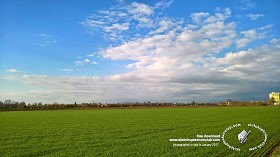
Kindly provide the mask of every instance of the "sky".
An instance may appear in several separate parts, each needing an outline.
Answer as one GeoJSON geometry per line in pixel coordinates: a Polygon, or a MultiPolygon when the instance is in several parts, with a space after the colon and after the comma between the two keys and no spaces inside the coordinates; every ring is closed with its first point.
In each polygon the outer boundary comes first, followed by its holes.
{"type": "Polygon", "coordinates": [[[140,1],[123,0],[89,1],[69,0],[65,1],[45,0],[36,1],[26,0],[0,0],[0,100],[11,99],[15,101],[53,103],[96,102],[110,103],[127,102],[143,102],[147,101],[156,102],[217,102],[229,99],[240,101],[244,100],[249,101],[267,100],[270,92],[280,92],[280,23],[279,19],[280,11],[280,1],[276,0],[206,0],[166,0],[152,1],[144,0],[140,1]]]}

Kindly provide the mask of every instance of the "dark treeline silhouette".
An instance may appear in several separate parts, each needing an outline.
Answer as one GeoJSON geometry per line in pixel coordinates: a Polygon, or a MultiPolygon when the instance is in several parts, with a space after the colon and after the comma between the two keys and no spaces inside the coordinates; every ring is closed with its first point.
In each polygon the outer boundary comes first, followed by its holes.
{"type": "Polygon", "coordinates": [[[6,100],[4,101],[0,101],[0,109],[3,110],[30,110],[51,109],[70,109],[77,108],[75,109],[82,108],[117,108],[148,107],[177,107],[204,106],[264,106],[271,105],[271,102],[267,101],[268,102],[262,101],[249,101],[251,102],[243,101],[235,101],[229,100],[224,102],[216,103],[197,103],[193,101],[194,102],[188,103],[175,103],[171,102],[167,103],[155,102],[145,102],[141,103],[137,102],[113,103],[83,103],[77,104],[76,102],[72,104],[60,104],[55,102],[51,104],[44,104],[40,102],[38,103],[34,103],[30,104],[30,103],[26,104],[24,101],[18,102],[10,100],[6,100]]]}

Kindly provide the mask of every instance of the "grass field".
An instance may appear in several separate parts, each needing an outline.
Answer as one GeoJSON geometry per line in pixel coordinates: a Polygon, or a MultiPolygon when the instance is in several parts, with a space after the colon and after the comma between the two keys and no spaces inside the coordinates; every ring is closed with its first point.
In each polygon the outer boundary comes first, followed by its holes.
{"type": "MultiPolygon", "coordinates": [[[[44,111],[22,111],[0,112],[0,156],[264,156],[275,145],[280,141],[280,107],[211,107],[207,108],[154,108],[132,109],[106,109],[84,110],[66,110],[44,111]],[[238,151],[231,150],[220,141],[216,147],[198,147],[194,146],[182,147],[173,147],[174,142],[170,142],[169,139],[174,138],[196,138],[197,134],[222,134],[227,127],[237,123],[244,124],[253,123],[258,125],[265,130],[268,136],[267,142],[262,148],[252,151],[245,149],[238,151]]],[[[225,136],[229,144],[244,148],[259,144],[265,137],[261,133],[253,134],[257,131],[251,128],[252,132],[247,141],[247,146],[241,146],[238,142],[237,135],[243,127],[231,129],[225,136]]],[[[192,143],[190,142],[176,142],[179,143],[192,143]]],[[[210,143],[208,142],[199,142],[202,143],[210,143]]]]}

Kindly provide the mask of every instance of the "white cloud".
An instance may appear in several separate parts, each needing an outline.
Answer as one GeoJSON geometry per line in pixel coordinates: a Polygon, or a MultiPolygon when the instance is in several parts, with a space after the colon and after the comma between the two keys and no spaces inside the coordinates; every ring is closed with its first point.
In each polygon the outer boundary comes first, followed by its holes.
{"type": "Polygon", "coordinates": [[[280,39],[273,38],[270,42],[270,43],[275,44],[275,47],[280,48],[280,39]]]}
{"type": "Polygon", "coordinates": [[[58,42],[56,38],[57,38],[57,37],[51,34],[39,33],[41,34],[37,34],[37,35],[40,39],[39,40],[39,46],[49,46],[54,44],[58,42]]]}
{"type": "Polygon", "coordinates": [[[260,17],[263,17],[265,15],[263,14],[249,14],[246,16],[252,20],[256,20],[260,17]]]}
{"type": "Polygon", "coordinates": [[[148,5],[135,2],[132,2],[130,6],[128,8],[128,13],[132,14],[138,17],[141,16],[145,15],[148,16],[154,13],[153,8],[148,6],[148,5]]]}
{"type": "Polygon", "coordinates": [[[260,30],[267,30],[271,28],[272,28],[273,25],[268,25],[258,28],[260,30]]]}
{"type": "Polygon", "coordinates": [[[195,13],[191,14],[191,16],[192,20],[196,23],[200,23],[203,19],[203,22],[209,15],[209,13],[201,12],[199,13],[195,13]]]}
{"type": "Polygon", "coordinates": [[[237,40],[236,43],[236,44],[238,48],[245,47],[247,44],[256,40],[258,40],[266,38],[267,29],[268,30],[273,26],[271,25],[267,25],[256,29],[253,29],[245,31],[241,31],[241,33],[244,37],[237,40]]]}
{"type": "Polygon", "coordinates": [[[155,8],[160,8],[164,9],[169,7],[173,2],[175,0],[168,0],[170,1],[166,0],[161,0],[163,1],[160,1],[155,4],[155,8]]]}
{"type": "Polygon", "coordinates": [[[104,28],[105,32],[112,32],[113,30],[124,31],[129,29],[129,23],[124,23],[122,24],[114,24],[111,26],[106,27],[104,28]]]}
{"type": "Polygon", "coordinates": [[[124,0],[117,0],[118,3],[124,3],[124,0]]]}
{"type": "Polygon", "coordinates": [[[251,40],[247,38],[243,38],[238,40],[237,40],[236,44],[238,48],[245,47],[250,41],[251,43],[251,40]]]}
{"type": "Polygon", "coordinates": [[[240,33],[244,35],[244,37],[249,38],[256,38],[257,37],[257,33],[255,29],[251,29],[253,30],[243,31],[240,33]]]}
{"type": "Polygon", "coordinates": [[[270,42],[273,43],[279,43],[280,41],[280,39],[273,38],[270,42]]]}
{"type": "MultiPolygon", "coordinates": [[[[185,68],[194,68],[192,61],[196,60],[209,53],[209,52],[218,53],[233,44],[236,36],[235,27],[235,23],[225,23],[221,20],[227,18],[223,16],[231,16],[226,14],[221,14],[221,16],[205,14],[204,18],[199,20],[196,26],[195,24],[195,29],[191,29],[187,26],[181,30],[176,28],[170,29],[167,33],[162,35],[156,34],[152,36],[144,38],[138,38],[132,41],[125,42],[119,46],[109,47],[102,52],[103,57],[115,60],[132,60],[136,62],[127,65],[127,68],[133,69],[136,72],[142,73],[143,72],[155,74],[159,77],[173,74],[185,68]],[[211,17],[211,22],[209,22],[209,17],[211,17]]],[[[197,15],[192,17],[198,17],[197,15]]]]}
{"type": "MultiPolygon", "coordinates": [[[[118,74],[102,77],[85,77],[63,76],[58,77],[31,75],[26,75],[20,78],[25,84],[37,87],[38,89],[29,90],[26,95],[39,99],[45,102],[54,101],[67,103],[80,102],[112,102],[135,101],[166,101],[164,102],[177,101],[187,102],[194,101],[209,101],[214,100],[219,101],[223,101],[229,98],[237,99],[241,98],[244,93],[256,94],[259,99],[260,93],[264,89],[268,87],[272,87],[280,83],[280,69],[279,71],[280,48],[275,45],[279,39],[273,39],[271,45],[258,46],[258,48],[235,52],[229,52],[223,57],[218,58],[214,57],[204,60],[203,64],[208,63],[207,67],[195,65],[191,60],[185,59],[181,60],[182,56],[176,56],[169,58],[163,56],[149,59],[154,61],[144,66],[139,66],[134,71],[122,74],[118,74]]],[[[196,58],[200,58],[198,55],[196,58]]]]}
{"type": "Polygon", "coordinates": [[[252,9],[256,6],[256,4],[250,0],[242,0],[241,3],[242,1],[242,6],[240,7],[239,8],[243,10],[247,10],[252,9]]]}
{"type": "Polygon", "coordinates": [[[202,12],[196,13],[191,14],[192,21],[196,24],[202,25],[206,23],[214,23],[219,21],[223,21],[230,17],[231,15],[231,10],[228,8],[223,9],[219,8],[216,8],[216,12],[215,14],[210,16],[210,14],[206,12],[202,12]]]}
{"type": "Polygon", "coordinates": [[[171,30],[173,31],[177,31],[181,29],[182,29],[182,27],[183,21],[179,19],[173,19],[163,18],[157,21],[156,22],[155,27],[156,25],[156,29],[154,31],[150,31],[149,35],[156,34],[160,34],[165,33],[171,30]]]}
{"type": "Polygon", "coordinates": [[[97,65],[98,63],[99,62],[93,61],[92,60],[92,64],[97,65]]]}
{"type": "Polygon", "coordinates": [[[88,54],[87,57],[93,57],[97,54],[95,53],[90,53],[92,54],[88,54]]]}
{"type": "Polygon", "coordinates": [[[131,4],[122,6],[114,6],[106,10],[102,10],[88,16],[81,24],[93,31],[101,30],[104,35],[105,39],[123,42],[136,37],[136,34],[142,34],[143,31],[152,30],[156,33],[160,33],[166,30],[171,27],[175,27],[177,20],[173,19],[168,19],[162,16],[157,9],[161,9],[169,6],[173,1],[162,1],[154,5],[156,6],[150,6],[142,3],[132,2],[131,4]]]}
{"type": "MultiPolygon", "coordinates": [[[[205,53],[212,52],[218,52],[225,48],[229,47],[233,42],[236,36],[235,27],[235,23],[225,23],[221,20],[227,18],[223,16],[230,16],[228,11],[224,14],[219,14],[222,16],[213,15],[215,16],[210,16],[209,13],[197,14],[193,14],[195,18],[200,17],[202,14],[204,18],[195,21],[195,23],[200,22],[195,26],[195,30],[190,29],[186,27],[181,30],[173,27],[167,33],[162,35],[156,34],[150,37],[138,38],[132,41],[125,42],[118,46],[113,47],[109,47],[102,51],[103,57],[112,59],[113,60],[133,60],[137,62],[127,66],[130,68],[143,68],[143,67],[156,69],[160,66],[166,65],[161,62],[168,58],[171,62],[173,58],[183,60],[177,63],[179,63],[187,60],[191,60],[195,57],[201,56],[205,53]],[[209,22],[209,18],[211,18],[212,22],[209,22]],[[202,26],[201,23],[205,23],[202,26]]],[[[154,32],[160,32],[165,31],[168,27],[164,25],[167,23],[170,24],[169,20],[162,22],[161,31],[157,30],[154,32]]]]}
{"type": "Polygon", "coordinates": [[[17,70],[15,69],[10,69],[6,71],[13,73],[17,72],[17,70]]]}
{"type": "Polygon", "coordinates": [[[5,74],[3,77],[3,79],[8,80],[16,80],[17,76],[16,78],[16,75],[9,75],[5,74]]]}
{"type": "MultiPolygon", "coordinates": [[[[116,75],[103,78],[95,77],[55,77],[32,75],[28,75],[21,79],[28,85],[33,85],[44,89],[34,89],[27,92],[26,94],[37,99],[44,101],[44,102],[55,101],[67,103],[80,102],[90,102],[94,101],[97,102],[112,102],[135,101],[186,101],[187,97],[191,100],[195,100],[198,95],[198,93],[203,91],[205,94],[213,90],[217,89],[218,86],[210,86],[200,85],[196,83],[188,84],[190,83],[162,82],[157,79],[149,78],[133,75],[116,75]],[[189,96],[186,97],[186,92],[189,96]]],[[[227,93],[226,90],[221,91],[217,90],[217,92],[212,94],[215,95],[222,92],[227,93]]]]}
{"type": "Polygon", "coordinates": [[[276,76],[280,74],[280,70],[276,68],[280,65],[278,61],[280,59],[279,52],[280,54],[280,49],[274,44],[270,45],[264,45],[259,47],[255,49],[250,49],[246,51],[242,51],[233,53],[234,52],[227,53],[225,57],[216,59],[212,62],[216,62],[213,64],[220,65],[227,65],[226,67],[221,69],[228,75],[234,77],[241,78],[249,80],[253,82],[262,82],[274,84],[274,82],[279,82],[280,80],[280,79],[276,76]]]}
{"type": "Polygon", "coordinates": [[[72,69],[60,69],[60,71],[68,72],[72,72],[74,70],[72,69]]]}
{"type": "Polygon", "coordinates": [[[91,60],[86,58],[87,59],[76,61],[75,60],[75,64],[78,66],[82,66],[91,62],[91,60]]]}
{"type": "Polygon", "coordinates": [[[75,61],[75,64],[79,66],[83,65],[83,61],[75,61]]]}
{"type": "Polygon", "coordinates": [[[89,63],[91,61],[88,59],[84,59],[83,62],[85,63],[89,63]]]}

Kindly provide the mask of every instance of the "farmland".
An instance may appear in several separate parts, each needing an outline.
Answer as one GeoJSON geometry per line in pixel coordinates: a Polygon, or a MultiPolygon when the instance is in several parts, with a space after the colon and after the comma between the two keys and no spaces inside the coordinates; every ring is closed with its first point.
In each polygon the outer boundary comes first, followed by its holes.
{"type": "MultiPolygon", "coordinates": [[[[4,112],[0,112],[0,156],[238,156],[263,156],[268,153],[273,146],[280,142],[280,107],[270,106],[264,107],[211,107],[189,108],[152,108],[130,109],[107,109],[73,110],[19,111],[4,112]],[[183,147],[173,147],[174,142],[169,141],[169,139],[190,138],[197,138],[197,134],[221,135],[227,127],[238,123],[244,125],[250,123],[256,124],[265,130],[267,134],[267,141],[262,147],[252,151],[245,149],[238,151],[232,150],[225,146],[222,141],[218,142],[216,146],[210,147],[187,146],[183,147]]],[[[263,141],[262,133],[253,134],[254,128],[251,128],[252,134],[248,138],[246,148],[257,145],[263,141]]],[[[229,144],[243,148],[237,140],[237,133],[241,130],[238,128],[228,132],[225,137],[229,144]]],[[[176,142],[179,143],[192,143],[190,142],[176,142]]]]}

